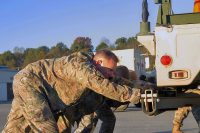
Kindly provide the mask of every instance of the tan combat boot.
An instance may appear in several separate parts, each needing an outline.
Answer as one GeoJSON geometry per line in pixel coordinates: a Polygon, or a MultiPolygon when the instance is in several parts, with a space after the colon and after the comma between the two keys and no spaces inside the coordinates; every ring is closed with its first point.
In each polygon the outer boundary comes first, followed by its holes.
{"type": "Polygon", "coordinates": [[[181,126],[177,124],[173,124],[172,133],[183,133],[180,129],[181,126]]]}

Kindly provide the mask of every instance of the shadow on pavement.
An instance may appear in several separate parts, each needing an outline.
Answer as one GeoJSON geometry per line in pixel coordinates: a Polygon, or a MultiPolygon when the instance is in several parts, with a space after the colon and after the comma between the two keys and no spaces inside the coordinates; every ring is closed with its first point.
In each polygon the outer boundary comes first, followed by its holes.
{"type": "Polygon", "coordinates": [[[133,107],[128,107],[125,111],[125,112],[134,111],[142,111],[141,108],[133,107]]]}

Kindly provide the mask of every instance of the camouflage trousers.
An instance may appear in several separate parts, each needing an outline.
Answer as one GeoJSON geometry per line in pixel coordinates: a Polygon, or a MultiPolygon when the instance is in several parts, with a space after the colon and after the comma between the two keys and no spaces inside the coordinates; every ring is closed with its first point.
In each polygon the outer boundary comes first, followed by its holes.
{"type": "Polygon", "coordinates": [[[91,114],[83,116],[81,120],[77,125],[77,127],[75,131],[73,132],[76,133],[93,133],[94,130],[98,121],[98,118],[96,122],[95,121],[97,116],[96,113],[91,113],[91,114]]]}
{"type": "Polygon", "coordinates": [[[173,118],[173,123],[174,125],[178,125],[182,126],[183,120],[187,117],[189,113],[189,112],[193,109],[189,106],[185,107],[177,108],[179,109],[175,111],[174,120],[173,118]]]}
{"type": "MultiPolygon", "coordinates": [[[[200,108],[199,106],[195,106],[189,107],[191,106],[184,106],[186,107],[177,108],[179,109],[175,111],[175,115],[173,120],[173,124],[176,125],[182,126],[183,124],[183,120],[188,116],[189,112],[193,112],[192,113],[199,127],[200,125],[200,108]]],[[[199,94],[200,96],[200,90],[198,89],[192,89],[188,90],[184,93],[192,93],[199,94]]]]}
{"type": "Polygon", "coordinates": [[[116,119],[116,118],[113,112],[110,107],[110,106],[106,105],[108,104],[103,104],[98,110],[91,114],[87,115],[86,115],[83,117],[78,125],[78,126],[74,133],[92,133],[94,130],[98,121],[99,118],[102,122],[99,133],[113,133],[115,125],[116,119]]]}
{"type": "Polygon", "coordinates": [[[56,124],[56,122],[51,109],[49,106],[48,102],[45,98],[43,94],[38,91],[38,87],[39,81],[34,79],[35,77],[28,75],[24,75],[16,77],[13,85],[14,97],[12,104],[11,110],[8,116],[7,122],[2,132],[3,133],[20,133],[41,132],[45,132],[54,133],[58,132],[58,128],[56,124]]]}

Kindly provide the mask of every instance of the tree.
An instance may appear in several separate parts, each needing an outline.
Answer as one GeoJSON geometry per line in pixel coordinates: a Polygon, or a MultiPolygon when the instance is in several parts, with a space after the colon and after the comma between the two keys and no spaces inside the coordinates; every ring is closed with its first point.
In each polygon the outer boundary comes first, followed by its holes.
{"type": "Polygon", "coordinates": [[[41,46],[36,49],[39,51],[43,51],[44,53],[48,53],[49,52],[49,48],[46,46],[41,46]]]}
{"type": "Polygon", "coordinates": [[[86,52],[92,52],[93,48],[92,44],[91,43],[91,39],[88,37],[77,37],[74,41],[72,45],[71,46],[70,50],[73,52],[83,51],[86,52]]]}
{"type": "Polygon", "coordinates": [[[109,46],[104,42],[102,42],[96,47],[96,51],[104,49],[108,49],[109,46]]]}
{"type": "Polygon", "coordinates": [[[136,48],[139,44],[139,43],[136,38],[137,37],[130,37],[129,39],[128,37],[127,44],[127,48],[136,48]]]}
{"type": "Polygon", "coordinates": [[[37,56],[37,60],[42,59],[44,59],[47,55],[49,51],[49,48],[46,46],[41,46],[36,49],[37,56]]]}
{"type": "Polygon", "coordinates": [[[57,46],[53,46],[50,50],[46,57],[49,58],[56,58],[68,55],[70,54],[70,52],[66,45],[64,43],[60,42],[55,45],[57,46]]]}
{"type": "Polygon", "coordinates": [[[116,49],[118,49],[118,50],[127,48],[127,38],[123,37],[122,37],[120,38],[119,38],[115,41],[116,49]]]}
{"type": "Polygon", "coordinates": [[[19,69],[23,66],[24,60],[24,53],[14,53],[15,58],[16,62],[16,68],[19,69]]]}
{"type": "Polygon", "coordinates": [[[21,47],[16,47],[18,46],[14,47],[13,51],[14,55],[15,53],[19,53],[23,54],[25,50],[25,48],[21,47]]]}
{"type": "Polygon", "coordinates": [[[40,46],[42,47],[34,48],[29,48],[25,50],[24,55],[24,60],[23,67],[24,67],[28,64],[39,60],[41,59],[45,59],[47,54],[49,50],[49,48],[45,46],[40,46]]]}
{"type": "Polygon", "coordinates": [[[14,55],[11,51],[8,51],[4,52],[4,53],[0,55],[0,65],[8,66],[10,69],[15,69],[16,67],[16,59],[14,55]]]}
{"type": "Polygon", "coordinates": [[[24,67],[30,63],[34,62],[38,60],[37,58],[37,54],[36,49],[32,48],[27,48],[24,53],[24,60],[23,67],[24,67]]]}
{"type": "Polygon", "coordinates": [[[109,39],[105,37],[102,37],[100,42],[103,42],[107,44],[108,45],[110,45],[111,44],[109,39]]]}
{"type": "Polygon", "coordinates": [[[116,49],[115,45],[109,45],[108,49],[111,50],[116,50],[116,49]]]}
{"type": "Polygon", "coordinates": [[[16,65],[17,69],[19,69],[23,66],[24,58],[24,54],[25,48],[21,47],[14,47],[13,52],[14,55],[16,60],[16,65]]]}

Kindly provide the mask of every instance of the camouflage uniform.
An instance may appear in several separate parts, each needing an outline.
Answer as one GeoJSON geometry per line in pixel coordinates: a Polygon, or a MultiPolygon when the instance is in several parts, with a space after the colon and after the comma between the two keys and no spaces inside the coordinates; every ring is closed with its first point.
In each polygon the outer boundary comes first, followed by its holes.
{"type": "Polygon", "coordinates": [[[7,122],[4,128],[3,133],[8,132],[41,132],[55,133],[59,131],[56,122],[56,120],[60,121],[61,119],[63,120],[67,130],[70,129],[70,125],[74,120],[76,115],[74,111],[70,111],[69,108],[71,104],[76,104],[82,95],[90,88],[97,93],[101,94],[112,99],[123,102],[127,101],[133,98],[135,100],[134,98],[138,99],[138,97],[133,97],[132,94],[136,94],[135,91],[130,90],[130,88],[126,86],[119,85],[111,82],[102,75],[96,68],[93,64],[91,58],[87,54],[81,53],[76,53],[61,58],[41,60],[30,64],[14,76],[13,86],[14,98],[12,104],[11,110],[9,114],[7,122]],[[58,114],[63,114],[59,117],[56,117],[58,114]]]}
{"type": "Polygon", "coordinates": [[[95,112],[92,113],[87,115],[85,115],[83,116],[78,124],[76,129],[75,129],[74,133],[93,133],[94,130],[98,121],[98,118],[96,118],[97,116],[95,112]]]}
{"type": "Polygon", "coordinates": [[[173,118],[173,123],[174,125],[178,125],[182,126],[183,121],[188,115],[191,110],[191,107],[187,106],[189,107],[185,107],[177,108],[179,109],[175,111],[174,120],[173,118]]]}
{"type": "MultiPolygon", "coordinates": [[[[122,103],[115,101],[111,99],[105,98],[104,102],[100,108],[98,108],[95,112],[88,115],[83,116],[77,128],[74,133],[92,133],[94,130],[98,121],[99,118],[102,122],[99,133],[113,133],[116,121],[116,118],[111,107],[114,107],[114,111],[115,109],[125,103],[122,103]]],[[[129,79],[129,70],[124,66],[118,66],[115,71],[118,76],[128,79],[129,79]]],[[[117,79],[113,79],[113,82],[118,82],[118,83],[123,85],[124,81],[124,78],[123,81],[122,83],[122,79],[118,80],[117,79]]],[[[89,102],[90,103],[93,101],[89,102]]],[[[98,95],[97,93],[96,95],[98,95]]]]}
{"type": "Polygon", "coordinates": [[[95,112],[88,115],[83,116],[81,120],[78,125],[77,129],[73,132],[76,133],[92,133],[94,130],[98,121],[99,118],[102,122],[99,133],[113,133],[115,125],[116,119],[115,115],[114,114],[109,105],[105,102],[95,111],[95,112]]]}
{"type": "MultiPolygon", "coordinates": [[[[177,108],[179,109],[175,111],[174,119],[173,120],[173,124],[174,126],[172,130],[172,133],[183,133],[180,131],[180,127],[183,125],[183,120],[187,117],[190,111],[192,111],[194,117],[199,127],[200,125],[199,126],[200,122],[200,107],[196,106],[191,106],[193,107],[187,106],[179,108],[177,108]]],[[[200,90],[196,89],[190,89],[188,90],[184,93],[199,94],[200,94],[200,90]]]]}
{"type": "Polygon", "coordinates": [[[79,120],[78,119],[77,124],[78,128],[73,132],[76,133],[88,133],[92,132],[95,123],[94,124],[93,118],[97,117],[96,116],[96,113],[94,113],[97,109],[101,107],[105,100],[105,96],[104,98],[103,96],[96,93],[92,91],[88,91],[88,92],[84,98],[82,99],[81,104],[84,105],[81,110],[82,110],[81,116],[79,120]]]}

